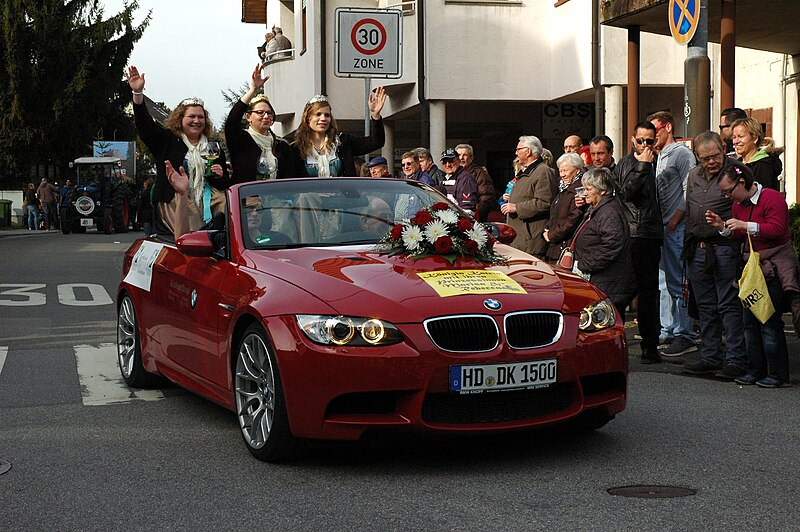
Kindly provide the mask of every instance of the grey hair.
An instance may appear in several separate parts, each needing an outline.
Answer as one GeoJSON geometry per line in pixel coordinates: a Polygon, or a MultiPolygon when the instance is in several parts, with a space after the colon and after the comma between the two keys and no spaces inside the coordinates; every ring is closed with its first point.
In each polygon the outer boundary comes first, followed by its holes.
{"type": "Polygon", "coordinates": [[[570,165],[574,168],[581,170],[584,166],[584,162],[580,155],[576,153],[565,153],[558,158],[557,162],[557,166],[560,168],[561,165],[565,163],[570,165]]]}
{"type": "Polygon", "coordinates": [[[541,157],[542,153],[543,147],[540,140],[535,136],[522,136],[518,138],[523,144],[531,150],[532,154],[537,157],[541,157]]]}
{"type": "Polygon", "coordinates": [[[584,186],[588,185],[602,192],[613,191],[613,178],[609,169],[605,168],[598,168],[592,167],[583,174],[581,181],[584,186]]]}
{"type": "Polygon", "coordinates": [[[470,156],[474,156],[474,152],[472,146],[468,144],[459,144],[454,148],[457,150],[462,149],[466,149],[468,152],[470,156]]]}
{"type": "Polygon", "coordinates": [[[426,148],[422,147],[420,147],[413,150],[417,155],[420,159],[424,159],[433,161],[432,155],[430,151],[426,148]]]}

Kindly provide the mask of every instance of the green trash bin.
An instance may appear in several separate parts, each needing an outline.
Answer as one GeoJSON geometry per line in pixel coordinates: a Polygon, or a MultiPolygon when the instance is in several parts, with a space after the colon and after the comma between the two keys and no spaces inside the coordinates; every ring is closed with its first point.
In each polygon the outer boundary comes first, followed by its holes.
{"type": "Polygon", "coordinates": [[[0,227],[4,227],[8,228],[11,227],[11,221],[12,201],[7,199],[0,199],[0,227]]]}

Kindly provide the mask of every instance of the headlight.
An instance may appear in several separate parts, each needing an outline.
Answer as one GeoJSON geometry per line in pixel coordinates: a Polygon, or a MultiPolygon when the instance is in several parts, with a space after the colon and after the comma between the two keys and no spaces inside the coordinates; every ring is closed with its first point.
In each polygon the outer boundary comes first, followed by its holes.
{"type": "Polygon", "coordinates": [[[308,338],[314,342],[325,345],[372,346],[389,345],[401,342],[403,337],[399,330],[391,323],[374,318],[319,315],[297,315],[296,320],[300,328],[308,338]]]}
{"type": "Polygon", "coordinates": [[[592,304],[584,308],[581,312],[580,317],[579,328],[583,331],[591,332],[611,327],[616,323],[616,312],[613,304],[607,299],[592,304]]]}

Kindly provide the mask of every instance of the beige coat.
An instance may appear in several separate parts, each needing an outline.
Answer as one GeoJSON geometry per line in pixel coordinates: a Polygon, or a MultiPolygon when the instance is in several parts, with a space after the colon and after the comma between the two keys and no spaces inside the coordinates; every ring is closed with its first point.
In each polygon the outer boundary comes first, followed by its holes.
{"type": "Polygon", "coordinates": [[[556,178],[555,171],[541,160],[537,160],[519,172],[516,183],[510,192],[509,203],[515,204],[517,212],[510,214],[508,222],[515,230],[517,234],[511,245],[518,249],[541,258],[545,258],[546,242],[543,237],[543,232],[548,223],[550,206],[555,194],[554,185],[556,178]]]}

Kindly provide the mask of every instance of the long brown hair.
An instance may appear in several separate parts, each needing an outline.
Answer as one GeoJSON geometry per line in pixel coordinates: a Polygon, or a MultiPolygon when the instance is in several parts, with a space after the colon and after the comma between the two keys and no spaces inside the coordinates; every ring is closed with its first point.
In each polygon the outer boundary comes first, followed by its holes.
{"type": "Polygon", "coordinates": [[[166,123],[166,127],[172,131],[179,138],[183,132],[182,127],[182,120],[188,107],[198,107],[202,108],[205,116],[205,127],[202,133],[208,138],[210,138],[213,128],[207,110],[202,106],[194,104],[190,105],[185,105],[181,103],[169,114],[166,123]]]}
{"type": "MultiPolygon", "coordinates": [[[[312,116],[322,108],[327,107],[331,107],[329,102],[327,100],[307,103],[304,109],[301,122],[295,134],[295,143],[304,157],[306,157],[314,150],[312,139],[312,131],[309,124],[312,116]]],[[[331,113],[330,125],[326,133],[327,138],[326,147],[328,151],[332,151],[338,132],[338,124],[331,113]]]]}

